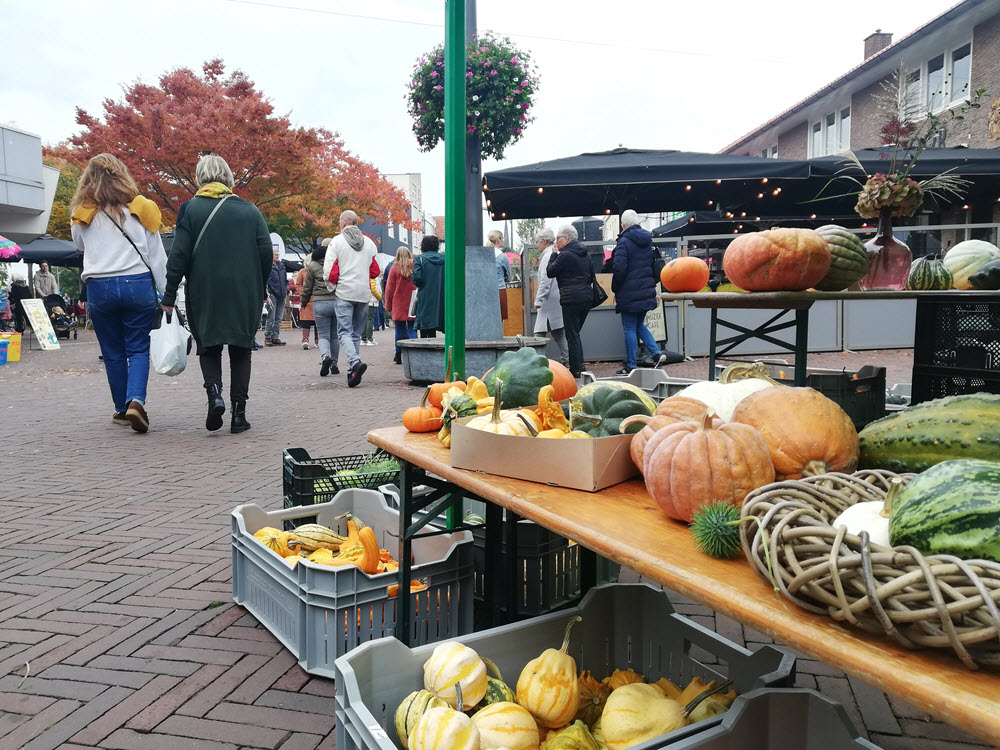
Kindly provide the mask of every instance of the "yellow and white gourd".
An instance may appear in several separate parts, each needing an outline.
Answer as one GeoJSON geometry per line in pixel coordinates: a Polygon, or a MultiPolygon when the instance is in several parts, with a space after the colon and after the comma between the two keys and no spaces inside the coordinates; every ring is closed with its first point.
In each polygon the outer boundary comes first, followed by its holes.
{"type": "Polygon", "coordinates": [[[652,685],[643,683],[632,683],[614,690],[606,702],[600,723],[604,741],[610,750],[625,750],[641,743],[686,726],[687,722],[680,703],[664,696],[660,690],[652,685]]]}
{"type": "Polygon", "coordinates": [[[480,750],[499,750],[504,747],[510,750],[539,750],[539,733],[535,720],[526,709],[517,704],[509,702],[499,702],[490,705],[473,715],[472,720],[480,734],[480,750]]]}
{"type": "Polygon", "coordinates": [[[424,688],[445,701],[453,708],[457,706],[456,684],[460,683],[464,705],[473,706],[483,699],[487,688],[487,672],[485,663],[473,649],[454,641],[449,641],[438,645],[424,666],[424,688]]]}
{"type": "Polygon", "coordinates": [[[525,666],[517,682],[516,689],[517,702],[531,713],[540,727],[553,728],[565,726],[574,718],[579,708],[580,694],[575,660],[568,653],[571,628],[583,618],[574,617],[567,626],[561,649],[549,648],[525,666]]]}

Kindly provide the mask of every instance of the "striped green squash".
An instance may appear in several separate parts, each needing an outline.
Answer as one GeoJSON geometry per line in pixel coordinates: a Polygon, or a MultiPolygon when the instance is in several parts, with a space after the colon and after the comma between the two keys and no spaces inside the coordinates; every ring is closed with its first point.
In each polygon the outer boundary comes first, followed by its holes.
{"type": "Polygon", "coordinates": [[[825,277],[814,287],[821,291],[839,291],[847,288],[859,280],[867,273],[869,265],[867,250],[858,236],[843,227],[831,224],[820,227],[815,231],[826,240],[830,250],[832,261],[831,266],[825,277]]]}
{"type": "Polygon", "coordinates": [[[984,559],[1000,562],[1000,462],[962,459],[942,462],[916,477],[895,497],[890,517],[890,538],[893,546],[908,545],[928,555],[948,554],[967,559],[984,559]]]}
{"type": "Polygon", "coordinates": [[[905,287],[908,290],[946,290],[951,288],[953,283],[953,276],[943,263],[936,255],[920,257],[913,261],[910,270],[905,287]]]}
{"type": "Polygon", "coordinates": [[[406,696],[397,708],[394,718],[394,726],[400,742],[403,748],[408,748],[408,738],[425,712],[432,708],[441,707],[448,707],[448,703],[426,690],[418,690],[406,696]]]}
{"type": "Polygon", "coordinates": [[[483,698],[474,708],[470,710],[470,714],[474,715],[489,705],[507,702],[516,703],[516,694],[503,680],[503,676],[495,663],[486,658],[481,658],[488,670],[493,676],[488,676],[486,693],[483,698]]]}
{"type": "Polygon", "coordinates": [[[860,432],[860,468],[873,469],[885,469],[897,472],[919,472],[943,461],[966,458],[1000,461],[1000,395],[983,393],[952,396],[921,403],[871,423],[860,432]]]}

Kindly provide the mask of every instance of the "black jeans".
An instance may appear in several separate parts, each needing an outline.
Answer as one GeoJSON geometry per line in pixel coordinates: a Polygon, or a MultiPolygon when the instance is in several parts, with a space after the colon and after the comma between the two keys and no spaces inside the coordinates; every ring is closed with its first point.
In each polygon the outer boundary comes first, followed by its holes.
{"type": "Polygon", "coordinates": [[[590,306],[562,306],[564,326],[568,348],[569,368],[574,377],[579,377],[583,367],[584,360],[580,332],[590,310],[590,306]]]}
{"type": "Polygon", "coordinates": [[[437,333],[436,329],[419,329],[419,338],[436,338],[437,333]]]}
{"type": "MultiPolygon", "coordinates": [[[[234,402],[247,400],[251,374],[251,350],[228,344],[231,375],[230,400],[234,402]]],[[[223,386],[222,377],[222,345],[206,348],[199,358],[205,385],[218,385],[221,391],[223,386]]]]}

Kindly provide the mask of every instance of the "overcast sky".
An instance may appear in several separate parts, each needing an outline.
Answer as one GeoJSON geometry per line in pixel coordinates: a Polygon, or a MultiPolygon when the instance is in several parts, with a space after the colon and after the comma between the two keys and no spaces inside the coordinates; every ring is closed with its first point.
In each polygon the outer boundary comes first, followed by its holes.
{"type": "MultiPolygon", "coordinates": [[[[0,0],[0,23],[6,47],[0,75],[0,121],[36,134],[51,145],[75,133],[74,107],[99,114],[103,98],[120,98],[123,85],[139,79],[153,84],[161,72],[181,66],[199,70],[203,61],[220,56],[230,68],[241,68],[273,102],[277,113],[289,113],[295,125],[324,127],[340,132],[348,148],[386,173],[418,172],[423,178],[424,211],[444,213],[444,147],[425,154],[418,150],[404,102],[405,87],[415,59],[443,39],[443,0],[263,0],[178,0],[169,4],[136,1],[0,0]]],[[[900,38],[953,5],[939,0],[841,0],[832,4],[788,0],[691,2],[674,0],[561,1],[547,0],[478,0],[478,27],[504,33],[532,55],[541,76],[534,121],[521,142],[507,151],[502,167],[624,146],[714,152],[861,62],[864,37],[879,28],[900,38]]],[[[486,171],[501,165],[488,161],[486,171]]]]}

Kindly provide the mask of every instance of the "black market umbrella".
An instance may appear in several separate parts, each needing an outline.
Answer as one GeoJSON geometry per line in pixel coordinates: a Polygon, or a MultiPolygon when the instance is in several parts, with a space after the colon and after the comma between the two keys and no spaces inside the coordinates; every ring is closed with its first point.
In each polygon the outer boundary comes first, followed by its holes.
{"type": "MultiPolygon", "coordinates": [[[[816,228],[826,224],[834,223],[848,227],[860,227],[864,221],[855,214],[833,217],[828,215],[806,216],[765,216],[745,215],[743,211],[734,213],[731,218],[724,213],[710,212],[691,212],[650,231],[654,239],[749,233],[776,227],[795,227],[816,228]]],[[[814,206],[812,210],[819,210],[814,206]]]]}
{"type": "Polygon", "coordinates": [[[640,212],[709,210],[720,206],[729,211],[751,201],[763,190],[768,196],[779,187],[778,195],[796,181],[809,179],[809,164],[801,161],[666,150],[643,150],[621,148],[604,152],[592,153],[493,171],[485,175],[484,186],[489,211],[494,220],[616,214],[630,208],[640,212]]]}
{"type": "MultiPolygon", "coordinates": [[[[961,200],[947,195],[942,197],[947,204],[971,205],[996,204],[1000,198],[1000,149],[973,149],[955,147],[926,149],[917,160],[909,175],[914,179],[919,180],[946,172],[970,181],[969,187],[963,190],[961,200]]],[[[826,199],[804,204],[809,210],[819,213],[852,210],[857,200],[858,185],[846,179],[832,179],[840,175],[854,176],[863,182],[865,178],[845,155],[817,157],[808,161],[812,176],[803,186],[814,192],[813,197],[836,196],[847,193],[844,197],[826,199]]],[[[886,173],[890,168],[893,151],[891,147],[864,149],[854,152],[867,174],[886,173]]],[[[907,163],[911,152],[900,149],[896,158],[899,169],[907,163]]],[[[924,208],[932,206],[925,201],[924,208]]]]}
{"type": "Polygon", "coordinates": [[[30,243],[22,244],[18,259],[29,263],[38,264],[45,261],[51,266],[58,266],[82,268],[83,264],[83,255],[72,242],[52,237],[48,235],[44,235],[30,243]]]}

